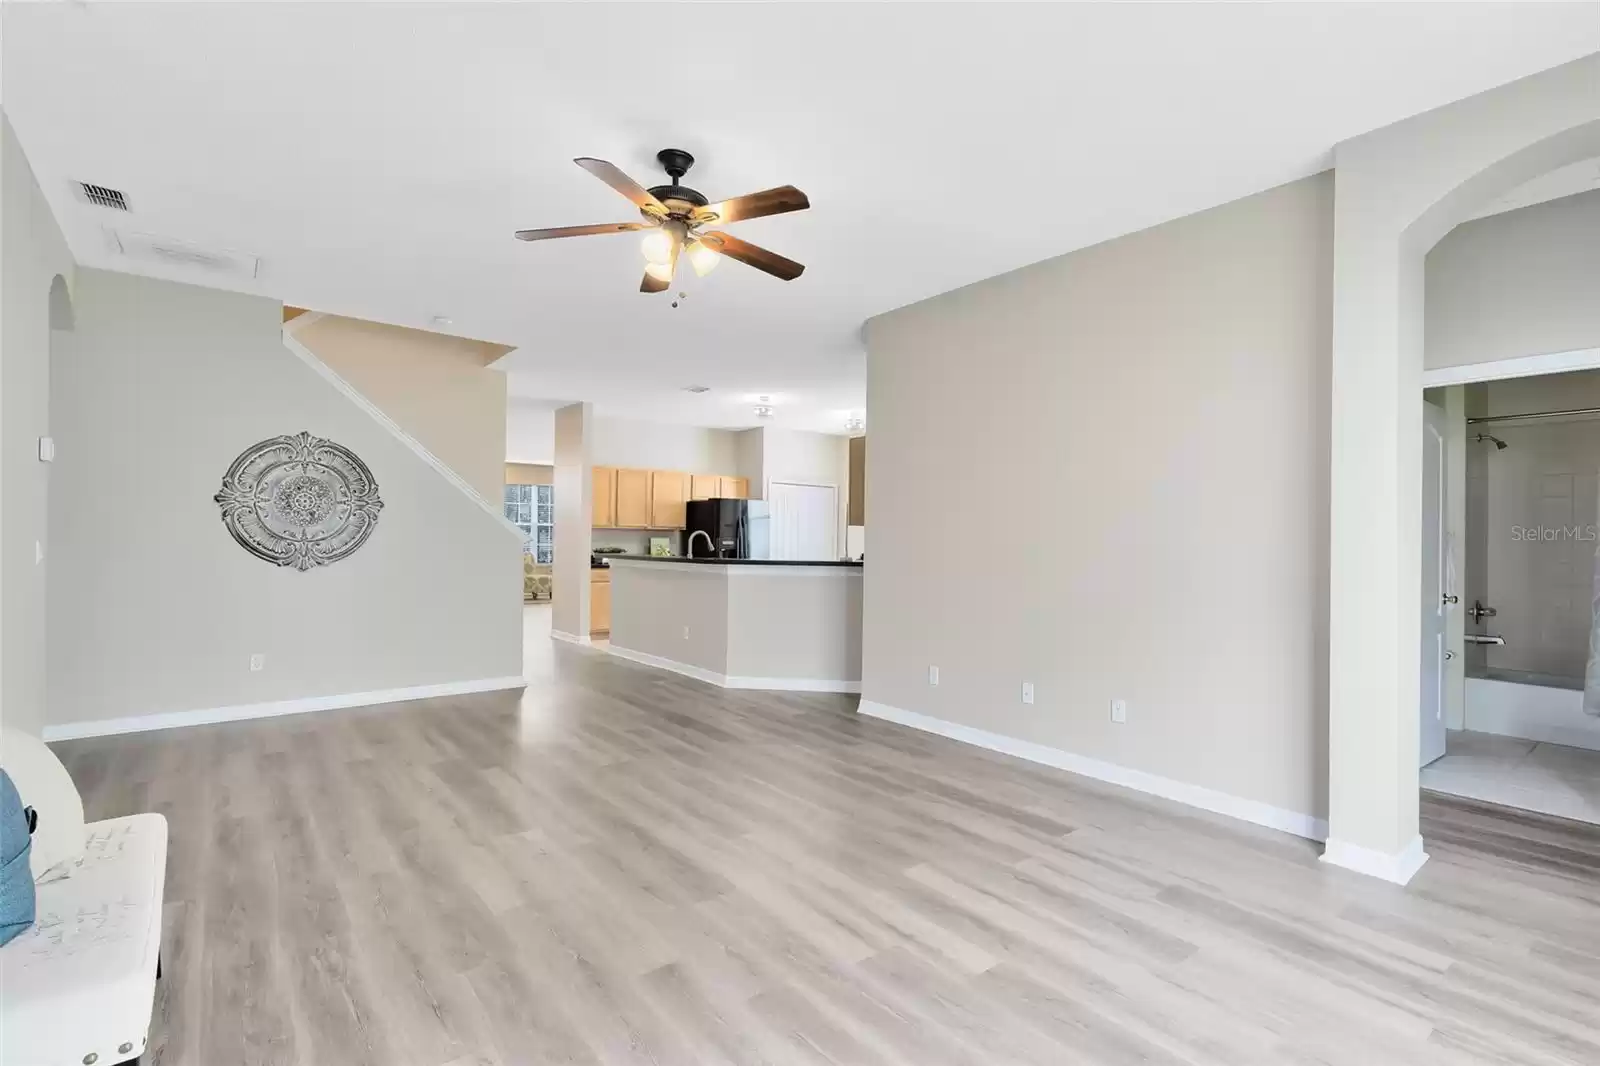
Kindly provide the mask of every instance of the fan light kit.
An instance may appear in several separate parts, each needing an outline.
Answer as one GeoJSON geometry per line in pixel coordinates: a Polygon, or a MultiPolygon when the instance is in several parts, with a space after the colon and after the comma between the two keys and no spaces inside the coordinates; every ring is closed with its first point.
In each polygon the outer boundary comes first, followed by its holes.
{"type": "Polygon", "coordinates": [[[852,432],[859,432],[864,430],[865,426],[865,422],[864,418],[857,416],[852,416],[846,419],[846,430],[852,432]]]}
{"type": "Polygon", "coordinates": [[[626,197],[639,209],[644,221],[516,231],[516,238],[526,241],[647,230],[640,247],[646,262],[640,292],[663,292],[670,289],[679,258],[686,256],[696,275],[706,276],[725,255],[785,281],[799,278],[805,266],[709,226],[808,209],[810,201],[802,191],[787,185],[714,203],[697,191],[679,183],[694,163],[693,155],[680,149],[663,149],[656,155],[671,183],[645,189],[611,163],[594,158],[578,158],[573,161],[626,197]]]}
{"type": "Polygon", "coordinates": [[[773,408],[768,405],[756,405],[753,409],[755,415],[759,418],[771,418],[773,415],[773,408]]]}

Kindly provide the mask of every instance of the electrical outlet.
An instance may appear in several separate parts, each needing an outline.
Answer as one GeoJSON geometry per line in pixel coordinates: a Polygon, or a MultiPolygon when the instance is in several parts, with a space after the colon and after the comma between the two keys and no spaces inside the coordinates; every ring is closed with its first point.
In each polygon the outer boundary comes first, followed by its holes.
{"type": "Polygon", "coordinates": [[[1034,703],[1034,687],[1032,682],[1024,681],[1021,685],[1021,703],[1030,705],[1034,703]]]}
{"type": "Polygon", "coordinates": [[[255,653],[250,656],[249,664],[251,672],[258,672],[264,670],[265,664],[265,655],[261,653],[255,653]]]}
{"type": "Polygon", "coordinates": [[[1126,700],[1120,699],[1113,699],[1111,702],[1111,707],[1110,711],[1111,719],[1114,723],[1125,723],[1127,719],[1127,704],[1126,700]]]}
{"type": "Polygon", "coordinates": [[[935,665],[930,665],[928,669],[928,684],[931,686],[937,686],[939,683],[939,668],[935,665]]]}
{"type": "Polygon", "coordinates": [[[683,628],[683,639],[688,640],[690,637],[690,627],[686,625],[683,628]]]}

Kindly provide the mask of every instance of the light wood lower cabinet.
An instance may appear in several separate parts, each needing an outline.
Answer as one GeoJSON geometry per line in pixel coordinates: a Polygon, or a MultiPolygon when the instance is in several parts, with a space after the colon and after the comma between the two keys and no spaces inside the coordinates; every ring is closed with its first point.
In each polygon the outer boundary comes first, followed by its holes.
{"type": "Polygon", "coordinates": [[[613,525],[619,528],[648,528],[651,524],[651,488],[652,470],[619,469],[615,471],[616,483],[616,501],[613,525]]]}
{"type": "Polygon", "coordinates": [[[591,635],[608,634],[610,630],[611,616],[611,585],[609,569],[591,569],[591,635]]]}

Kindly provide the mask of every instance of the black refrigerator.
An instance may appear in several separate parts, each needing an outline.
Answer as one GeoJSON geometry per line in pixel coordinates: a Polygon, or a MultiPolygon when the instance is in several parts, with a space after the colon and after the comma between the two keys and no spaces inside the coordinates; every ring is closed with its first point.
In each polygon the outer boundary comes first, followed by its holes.
{"type": "Polygon", "coordinates": [[[691,501],[686,504],[685,552],[691,558],[721,557],[726,558],[748,558],[750,553],[749,534],[746,501],[741,499],[711,499],[691,501]],[[696,531],[703,532],[706,536],[698,536],[696,531]]]}

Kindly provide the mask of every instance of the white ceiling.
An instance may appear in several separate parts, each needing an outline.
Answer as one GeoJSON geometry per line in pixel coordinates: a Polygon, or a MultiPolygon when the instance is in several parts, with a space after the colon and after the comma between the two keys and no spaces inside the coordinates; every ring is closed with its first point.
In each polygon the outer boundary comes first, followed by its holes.
{"type": "MultiPolygon", "coordinates": [[[[74,3],[4,6],[3,101],[80,262],[260,292],[313,308],[428,329],[433,315],[448,315],[451,332],[519,346],[506,362],[515,394],[594,401],[607,414],[725,426],[752,425],[750,396],[771,395],[780,424],[835,430],[865,402],[860,325],[871,314],[1318,171],[1339,140],[1600,49],[1595,4],[1057,5],[450,5],[74,3]],[[686,181],[715,199],[791,182],[810,194],[812,211],[736,224],[733,232],[808,264],[806,275],[787,285],[729,260],[702,282],[688,274],[682,308],[637,292],[642,262],[632,235],[525,244],[511,239],[513,229],[630,219],[629,204],[569,161],[580,154],[609,159],[650,185],[656,149],[686,147],[701,159],[686,181]],[[107,224],[261,258],[256,278],[215,276],[120,258],[107,248],[107,224]],[[134,212],[121,217],[73,198],[79,178],[125,190],[134,212]]],[[[982,390],[982,352],[974,352],[973,390],[982,390]]]]}

